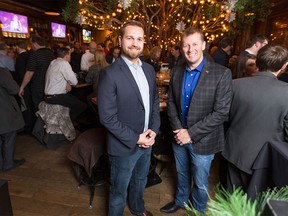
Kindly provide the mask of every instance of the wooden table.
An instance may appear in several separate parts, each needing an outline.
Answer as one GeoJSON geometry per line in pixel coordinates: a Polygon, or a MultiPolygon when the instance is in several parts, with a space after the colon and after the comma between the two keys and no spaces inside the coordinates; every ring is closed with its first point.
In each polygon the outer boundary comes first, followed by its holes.
{"type": "Polygon", "coordinates": [[[79,82],[75,87],[74,85],[71,91],[71,94],[75,96],[84,102],[87,102],[87,96],[93,92],[93,85],[89,83],[83,82],[79,82]]]}

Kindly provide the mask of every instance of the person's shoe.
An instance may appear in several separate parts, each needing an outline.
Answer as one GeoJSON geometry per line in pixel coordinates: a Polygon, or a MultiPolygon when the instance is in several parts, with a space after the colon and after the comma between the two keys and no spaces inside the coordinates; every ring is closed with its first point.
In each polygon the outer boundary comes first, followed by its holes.
{"type": "Polygon", "coordinates": [[[170,202],[161,208],[160,211],[163,213],[174,213],[180,209],[183,209],[183,207],[179,206],[173,201],[171,202],[170,202]]]}
{"type": "Polygon", "coordinates": [[[12,169],[16,168],[20,166],[26,162],[25,159],[20,159],[22,160],[14,160],[13,166],[12,167],[7,169],[3,169],[4,171],[8,171],[12,169]]]}
{"type": "Polygon", "coordinates": [[[139,213],[141,214],[137,213],[139,214],[135,214],[131,212],[132,215],[137,216],[152,216],[154,215],[150,212],[146,210],[145,211],[144,213],[139,213]]]}

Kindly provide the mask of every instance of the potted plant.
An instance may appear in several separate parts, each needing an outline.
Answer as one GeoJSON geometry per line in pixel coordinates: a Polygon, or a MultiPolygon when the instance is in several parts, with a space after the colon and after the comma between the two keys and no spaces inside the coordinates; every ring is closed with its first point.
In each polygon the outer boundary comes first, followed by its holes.
{"type": "MultiPolygon", "coordinates": [[[[209,216],[261,216],[265,207],[267,200],[271,199],[275,200],[288,201],[288,186],[283,187],[278,189],[277,188],[271,189],[259,194],[255,200],[253,201],[248,198],[246,193],[240,188],[236,188],[233,192],[229,192],[219,186],[216,187],[215,199],[210,198],[207,204],[206,215],[209,216]]],[[[184,205],[188,216],[198,216],[203,215],[197,211],[193,208],[191,203],[187,204],[185,203],[184,205]]]]}

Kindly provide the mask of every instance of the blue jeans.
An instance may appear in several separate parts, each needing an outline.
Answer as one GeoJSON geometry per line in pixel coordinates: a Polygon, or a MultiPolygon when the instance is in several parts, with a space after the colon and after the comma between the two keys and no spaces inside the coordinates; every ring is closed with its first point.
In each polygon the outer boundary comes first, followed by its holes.
{"type": "Polygon", "coordinates": [[[127,189],[129,193],[128,198],[128,202],[130,210],[133,214],[141,213],[145,212],[144,199],[143,199],[145,187],[147,182],[147,176],[149,171],[151,155],[151,148],[147,149],[141,148],[139,147],[133,155],[122,157],[117,157],[109,156],[110,163],[111,169],[110,178],[109,201],[109,209],[108,216],[119,216],[123,215],[124,210],[126,203],[127,193],[127,189]]]}
{"type": "Polygon", "coordinates": [[[200,155],[196,153],[193,149],[193,144],[188,144],[181,146],[173,142],[173,148],[176,165],[178,182],[175,201],[176,204],[184,208],[184,202],[188,203],[188,202],[192,187],[192,203],[194,208],[204,214],[205,212],[206,206],[208,199],[208,178],[209,176],[211,163],[214,157],[214,154],[210,155],[200,155]],[[193,189],[191,184],[193,178],[193,189]]]}

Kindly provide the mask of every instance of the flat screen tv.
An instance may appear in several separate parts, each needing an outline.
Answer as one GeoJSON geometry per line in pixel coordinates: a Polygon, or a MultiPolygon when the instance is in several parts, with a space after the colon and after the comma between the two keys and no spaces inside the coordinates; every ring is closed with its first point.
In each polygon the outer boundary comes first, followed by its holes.
{"type": "Polygon", "coordinates": [[[90,43],[91,41],[91,31],[84,29],[82,31],[83,38],[83,42],[86,43],[90,43]]]}
{"type": "Polygon", "coordinates": [[[2,31],[5,32],[10,32],[26,34],[28,33],[28,20],[27,16],[17,14],[9,12],[1,11],[0,12],[0,19],[2,23],[2,31]]]}
{"type": "Polygon", "coordinates": [[[57,23],[51,22],[52,36],[53,37],[62,38],[66,38],[66,25],[57,23]]]}

